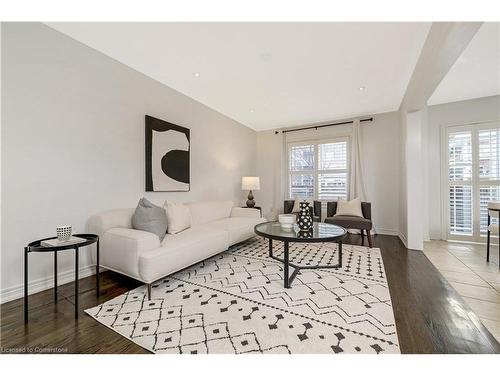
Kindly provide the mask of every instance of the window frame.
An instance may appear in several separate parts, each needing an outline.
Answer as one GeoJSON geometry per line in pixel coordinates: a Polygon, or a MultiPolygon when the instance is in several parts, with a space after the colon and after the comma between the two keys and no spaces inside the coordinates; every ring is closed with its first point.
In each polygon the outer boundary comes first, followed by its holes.
{"type": "Polygon", "coordinates": [[[351,136],[339,136],[335,137],[330,137],[322,139],[315,139],[286,142],[286,168],[287,173],[286,177],[287,181],[286,185],[287,189],[286,195],[287,199],[295,199],[291,197],[291,175],[313,175],[313,196],[305,199],[310,199],[317,200],[321,202],[327,202],[332,200],[330,199],[319,199],[319,175],[322,174],[345,172],[346,174],[346,199],[349,199],[351,164],[351,136]],[[339,143],[341,142],[346,142],[346,169],[319,170],[319,155],[320,149],[319,144],[339,143]],[[310,145],[314,146],[314,162],[312,171],[292,171],[290,168],[290,152],[292,147],[297,146],[306,146],[310,145]]]}
{"type": "Polygon", "coordinates": [[[486,241],[486,232],[481,233],[480,221],[481,205],[480,188],[495,186],[500,187],[500,178],[496,180],[489,180],[480,176],[480,155],[479,132],[485,130],[500,128],[500,121],[488,121],[482,123],[455,125],[442,128],[442,140],[441,144],[442,154],[442,164],[441,168],[442,184],[442,230],[443,238],[447,240],[451,240],[475,242],[481,243],[486,241]],[[449,176],[449,137],[451,133],[471,132],[472,170],[472,175],[469,181],[465,180],[458,183],[451,183],[449,176]],[[472,234],[451,234],[450,229],[450,207],[449,190],[452,185],[467,186],[471,186],[472,192],[472,234]]]}

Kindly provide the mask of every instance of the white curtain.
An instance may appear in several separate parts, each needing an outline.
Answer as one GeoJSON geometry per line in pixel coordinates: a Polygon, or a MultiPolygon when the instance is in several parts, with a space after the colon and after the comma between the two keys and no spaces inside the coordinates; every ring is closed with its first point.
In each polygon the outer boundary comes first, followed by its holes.
{"type": "MultiPolygon", "coordinates": [[[[363,201],[368,201],[368,197],[367,197],[363,178],[362,155],[362,141],[360,131],[360,122],[357,118],[353,123],[351,147],[351,168],[349,188],[349,199],[351,200],[359,197],[363,201]]],[[[374,233],[374,229],[372,229],[372,233],[374,233]]],[[[373,224],[373,217],[372,222],[373,224]]]]}
{"type": "Polygon", "coordinates": [[[362,151],[360,135],[360,123],[359,119],[355,119],[353,123],[352,137],[351,148],[351,168],[349,190],[349,199],[354,199],[358,197],[363,201],[366,201],[366,196],[363,179],[363,174],[361,160],[362,162],[362,151]]]}

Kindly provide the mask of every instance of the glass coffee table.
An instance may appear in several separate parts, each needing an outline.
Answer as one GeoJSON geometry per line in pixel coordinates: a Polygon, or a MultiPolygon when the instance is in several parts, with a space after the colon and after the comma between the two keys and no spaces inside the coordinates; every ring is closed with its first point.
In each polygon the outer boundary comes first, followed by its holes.
{"type": "Polygon", "coordinates": [[[333,268],[337,269],[342,267],[342,241],[347,233],[346,229],[336,225],[331,224],[314,222],[312,228],[308,231],[303,231],[295,232],[292,228],[288,229],[283,228],[279,222],[274,221],[259,224],[254,227],[255,233],[260,236],[269,239],[269,257],[284,264],[284,288],[290,288],[292,282],[301,269],[322,269],[333,268]],[[301,242],[305,243],[322,242],[334,242],[338,243],[338,263],[334,265],[330,264],[307,266],[290,263],[289,258],[289,242],[301,242]],[[273,255],[273,240],[282,241],[284,244],[284,260],[273,255]],[[289,267],[294,268],[293,274],[289,277],[289,267]]]}

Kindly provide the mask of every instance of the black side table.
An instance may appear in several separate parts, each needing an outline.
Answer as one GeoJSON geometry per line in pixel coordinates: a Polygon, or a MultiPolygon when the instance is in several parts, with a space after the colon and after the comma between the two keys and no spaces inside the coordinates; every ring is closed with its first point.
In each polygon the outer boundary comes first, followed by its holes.
{"type": "Polygon", "coordinates": [[[28,323],[28,254],[31,252],[54,252],[54,300],[57,304],[57,253],[64,250],[75,249],[75,319],[78,319],[78,307],[79,267],[79,248],[95,243],[97,246],[96,279],[96,283],[97,297],[100,293],[99,286],[99,237],[94,234],[78,234],[73,235],[87,240],[76,244],[46,247],[41,245],[41,242],[46,240],[58,238],[57,237],[53,237],[42,239],[29,243],[24,249],[24,316],[25,324],[28,323]]]}
{"type": "Polygon", "coordinates": [[[262,208],[260,206],[256,206],[252,207],[243,206],[240,208],[256,209],[257,209],[260,211],[260,215],[262,218],[262,208]]]}

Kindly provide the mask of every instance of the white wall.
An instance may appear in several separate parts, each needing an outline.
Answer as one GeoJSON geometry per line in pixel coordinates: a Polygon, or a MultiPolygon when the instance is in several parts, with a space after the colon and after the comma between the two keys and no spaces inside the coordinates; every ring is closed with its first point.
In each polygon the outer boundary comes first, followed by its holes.
{"type": "MultiPolygon", "coordinates": [[[[242,203],[245,197],[241,189],[241,175],[255,175],[256,132],[94,50],[41,24],[25,23],[3,23],[2,28],[2,192],[1,290],[3,301],[18,297],[23,278],[23,246],[30,241],[54,234],[56,225],[72,224],[76,232],[84,232],[88,218],[99,211],[121,207],[134,207],[141,195],[161,204],[166,198],[178,201],[229,198],[242,203]],[[144,117],[145,113],[191,129],[191,191],[186,193],[144,193],[144,117]]],[[[33,292],[51,286],[53,260],[49,254],[30,254],[30,274],[33,292]]],[[[73,253],[67,252],[59,258],[60,282],[73,280],[73,253]]],[[[89,274],[87,254],[82,254],[82,276],[89,274]]]]}
{"type": "Polygon", "coordinates": [[[500,119],[500,96],[487,97],[432,106],[428,106],[428,137],[426,141],[428,149],[428,171],[427,186],[429,225],[429,234],[431,239],[444,239],[444,229],[442,223],[442,194],[441,179],[442,173],[447,173],[441,171],[442,160],[441,159],[441,130],[449,126],[453,126],[478,122],[485,122],[500,119]]]}
{"type": "Polygon", "coordinates": [[[418,250],[423,250],[423,234],[424,196],[423,192],[424,188],[423,141],[422,137],[426,114],[424,110],[407,113],[405,124],[406,128],[405,146],[406,200],[406,222],[407,224],[406,245],[409,249],[418,250]]]}
{"type": "MultiPolygon", "coordinates": [[[[367,199],[372,202],[372,210],[375,225],[378,233],[383,233],[397,235],[399,231],[399,174],[400,130],[398,112],[376,114],[372,123],[361,123],[361,134],[363,158],[364,178],[366,189],[367,199]]],[[[283,211],[283,199],[286,194],[286,180],[282,175],[283,169],[287,167],[283,160],[283,134],[274,134],[274,131],[257,132],[257,175],[261,177],[261,190],[256,197],[257,203],[263,207],[264,212],[267,216],[272,208],[283,211]]],[[[352,129],[352,125],[346,125],[289,133],[286,137],[286,141],[293,141],[309,139],[326,139],[339,136],[350,136],[352,129]]]]}

